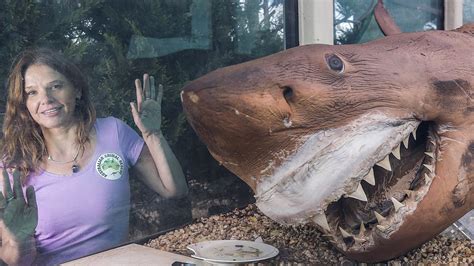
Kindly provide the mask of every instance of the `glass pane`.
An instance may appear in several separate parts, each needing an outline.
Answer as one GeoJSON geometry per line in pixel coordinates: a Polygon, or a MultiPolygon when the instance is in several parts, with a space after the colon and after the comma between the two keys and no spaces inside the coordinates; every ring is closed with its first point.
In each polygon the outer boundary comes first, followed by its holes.
{"type": "MultiPolygon", "coordinates": [[[[341,44],[363,43],[371,40],[380,38],[384,36],[377,24],[373,15],[373,10],[378,0],[334,0],[334,36],[334,44],[341,44]]],[[[384,0],[384,5],[392,17],[403,32],[413,32],[430,30],[443,29],[443,23],[444,1],[440,0],[418,0],[414,1],[392,0],[384,0]]],[[[474,228],[473,219],[474,211],[471,211],[444,231],[449,232],[453,230],[460,230],[467,237],[472,240],[474,232],[474,228]]],[[[463,23],[474,22],[474,0],[464,0],[463,5],[463,23]]]]}
{"type": "MultiPolygon", "coordinates": [[[[377,24],[373,15],[373,10],[378,0],[334,0],[334,18],[335,44],[363,43],[375,39],[380,38],[384,36],[377,24]]],[[[443,21],[443,0],[418,0],[414,1],[392,0],[385,0],[384,5],[392,17],[403,32],[411,32],[438,29],[442,29],[443,21]]]]}
{"type": "MultiPolygon", "coordinates": [[[[3,63],[0,69],[0,79],[6,84],[10,64],[18,53],[28,47],[35,46],[48,47],[62,52],[76,63],[87,77],[99,117],[112,116],[121,119],[136,130],[130,111],[129,102],[136,101],[134,81],[145,73],[153,74],[157,83],[163,84],[164,94],[162,105],[162,130],[183,168],[190,188],[190,194],[184,199],[164,199],[138,181],[136,176],[131,175],[130,182],[131,191],[130,240],[135,240],[188,223],[197,218],[231,210],[254,201],[252,193],[246,184],[218,164],[210,155],[188,124],[181,108],[180,91],[184,84],[217,68],[250,60],[280,51],[284,46],[283,0],[147,0],[143,1],[125,0],[110,1],[94,0],[71,0],[61,1],[38,0],[34,1],[0,1],[0,57],[3,63]]],[[[0,120],[4,114],[6,102],[6,87],[0,86],[0,120]]],[[[48,208],[39,202],[40,208],[48,208]]]]}
{"type": "Polygon", "coordinates": [[[469,23],[474,23],[474,0],[464,0],[463,3],[463,22],[464,24],[469,23]]]}

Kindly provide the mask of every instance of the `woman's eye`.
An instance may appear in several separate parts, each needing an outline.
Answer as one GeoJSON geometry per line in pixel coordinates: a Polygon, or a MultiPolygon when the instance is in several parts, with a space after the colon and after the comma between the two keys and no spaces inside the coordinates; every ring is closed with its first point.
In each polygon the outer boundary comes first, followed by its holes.
{"type": "Polygon", "coordinates": [[[62,88],[62,85],[60,84],[56,84],[51,87],[54,89],[58,89],[62,88]]]}
{"type": "Polygon", "coordinates": [[[26,92],[27,96],[32,96],[36,94],[36,91],[30,91],[26,92]]]}
{"type": "Polygon", "coordinates": [[[331,55],[327,57],[327,63],[330,69],[337,72],[342,73],[344,69],[344,65],[343,61],[337,56],[335,55],[331,55]]]}

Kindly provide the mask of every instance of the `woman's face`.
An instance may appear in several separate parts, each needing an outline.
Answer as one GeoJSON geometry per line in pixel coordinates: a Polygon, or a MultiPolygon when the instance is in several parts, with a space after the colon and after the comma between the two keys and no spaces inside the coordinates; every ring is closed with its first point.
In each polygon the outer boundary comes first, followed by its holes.
{"type": "Polygon", "coordinates": [[[25,85],[26,105],[28,110],[35,122],[39,124],[41,128],[46,129],[58,128],[71,126],[74,120],[73,116],[76,102],[76,96],[78,99],[81,95],[76,90],[71,83],[65,76],[46,65],[36,64],[28,67],[25,73],[25,85]]]}

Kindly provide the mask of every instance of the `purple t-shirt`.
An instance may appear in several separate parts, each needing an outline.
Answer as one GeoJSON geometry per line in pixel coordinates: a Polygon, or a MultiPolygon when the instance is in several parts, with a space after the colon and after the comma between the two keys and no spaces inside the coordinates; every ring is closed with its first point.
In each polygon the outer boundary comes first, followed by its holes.
{"type": "Polygon", "coordinates": [[[97,119],[95,126],[97,134],[97,140],[93,157],[89,163],[81,167],[80,171],[69,176],[63,176],[43,171],[39,175],[28,177],[26,185],[32,185],[35,189],[38,206],[38,224],[35,234],[38,254],[35,263],[42,265],[49,265],[61,263],[116,246],[127,241],[130,205],[129,168],[135,164],[141,152],[144,142],[134,130],[120,120],[112,117],[97,119]]]}

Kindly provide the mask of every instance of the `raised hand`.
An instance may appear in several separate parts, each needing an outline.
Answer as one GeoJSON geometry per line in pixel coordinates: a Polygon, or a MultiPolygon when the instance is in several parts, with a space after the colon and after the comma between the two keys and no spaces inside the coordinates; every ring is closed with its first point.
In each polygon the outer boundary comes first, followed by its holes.
{"type": "Polygon", "coordinates": [[[163,86],[160,84],[158,87],[158,94],[156,91],[154,77],[144,73],[143,80],[143,88],[141,82],[138,78],[135,81],[137,100],[136,104],[134,103],[130,103],[133,117],[135,123],[140,130],[144,136],[151,134],[160,132],[161,128],[161,104],[163,92],[163,86]]]}
{"type": "Polygon", "coordinates": [[[31,242],[34,242],[34,234],[38,221],[38,213],[35,193],[33,187],[28,187],[26,191],[26,201],[24,196],[21,184],[19,171],[13,169],[13,190],[10,183],[10,179],[7,171],[3,168],[3,193],[0,192],[0,225],[2,244],[2,253],[13,253],[12,249],[31,247],[31,242]]]}

